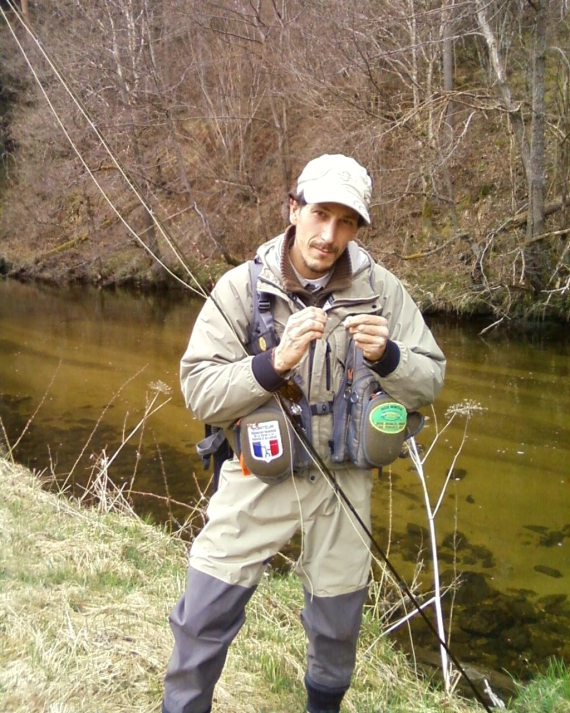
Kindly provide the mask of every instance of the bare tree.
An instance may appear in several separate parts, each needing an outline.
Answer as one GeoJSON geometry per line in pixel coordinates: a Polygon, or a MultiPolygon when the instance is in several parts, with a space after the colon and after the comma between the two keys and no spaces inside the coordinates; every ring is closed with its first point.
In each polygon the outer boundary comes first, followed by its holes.
{"type": "MultiPolygon", "coordinates": [[[[570,278],[564,218],[568,209],[570,100],[566,8],[564,0],[472,0],[361,0],[354,2],[287,0],[66,0],[31,7],[38,31],[120,160],[139,185],[152,214],[140,207],[86,124],[66,107],[65,95],[41,64],[41,73],[86,160],[148,243],[175,267],[177,257],[166,253],[151,219],[160,214],[185,254],[200,265],[204,280],[214,280],[226,266],[250,257],[256,245],[284,228],[279,205],[304,161],[319,153],[348,152],[367,165],[374,179],[373,227],[361,236],[373,253],[401,274],[415,289],[420,259],[426,275],[415,296],[429,304],[477,305],[501,314],[527,309],[528,293],[562,311],[570,278]]],[[[50,221],[55,226],[50,251],[81,238],[82,249],[98,244],[99,252],[82,258],[75,250],[78,265],[98,264],[98,272],[112,274],[117,251],[137,269],[149,270],[148,261],[116,225],[63,144],[55,125],[29,96],[14,115],[18,167],[3,199],[4,211],[19,227],[18,235],[40,235],[50,221]],[[32,141],[29,128],[39,125],[42,142],[32,141]],[[49,187],[38,186],[38,175],[50,176],[49,187]]],[[[15,54],[7,62],[22,75],[15,54]]]]}
{"type": "MultiPolygon", "coordinates": [[[[516,139],[526,181],[526,192],[527,208],[525,214],[526,234],[521,235],[520,248],[515,254],[521,261],[519,284],[527,282],[533,289],[539,291],[552,281],[552,262],[550,254],[556,251],[556,243],[548,240],[546,216],[553,213],[552,208],[546,202],[547,149],[546,140],[547,129],[545,100],[546,88],[545,68],[548,45],[548,28],[555,26],[556,9],[549,3],[536,0],[518,8],[522,12],[516,17],[517,26],[524,15],[522,35],[528,38],[529,95],[515,101],[507,76],[505,56],[501,55],[497,32],[492,27],[488,15],[490,7],[494,9],[496,22],[501,19],[505,26],[508,9],[489,6],[477,0],[477,19],[487,46],[490,61],[499,89],[503,105],[508,114],[516,139]],[[530,113],[530,128],[524,123],[530,113]]],[[[517,28],[520,34],[522,28],[511,25],[511,33],[517,28]]],[[[557,200],[561,207],[565,200],[557,200]]],[[[565,8],[559,9],[563,16],[565,8]]]]}

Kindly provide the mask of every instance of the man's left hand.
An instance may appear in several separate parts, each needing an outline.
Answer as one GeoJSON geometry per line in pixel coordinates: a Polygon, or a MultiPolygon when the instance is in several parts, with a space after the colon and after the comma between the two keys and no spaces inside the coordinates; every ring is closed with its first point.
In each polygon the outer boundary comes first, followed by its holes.
{"type": "Polygon", "coordinates": [[[387,320],[382,316],[367,314],[360,314],[358,315],[353,315],[345,319],[344,325],[349,331],[354,340],[355,344],[362,349],[365,358],[372,362],[378,361],[384,354],[389,337],[388,324],[387,320]]]}

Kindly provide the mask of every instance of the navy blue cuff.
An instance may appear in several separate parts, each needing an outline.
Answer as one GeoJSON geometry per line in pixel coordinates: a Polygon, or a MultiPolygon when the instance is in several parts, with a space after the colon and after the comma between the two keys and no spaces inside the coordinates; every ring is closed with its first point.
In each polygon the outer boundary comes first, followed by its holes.
{"type": "Polygon", "coordinates": [[[254,356],[252,363],[252,368],[254,376],[260,385],[267,391],[272,392],[276,391],[282,386],[287,383],[287,379],[276,372],[271,361],[272,350],[268,350],[254,356]]]}
{"type": "Polygon", "coordinates": [[[365,360],[366,365],[376,373],[379,377],[387,377],[398,367],[400,360],[400,350],[398,346],[395,342],[388,340],[387,342],[385,351],[379,361],[372,362],[365,360]]]}

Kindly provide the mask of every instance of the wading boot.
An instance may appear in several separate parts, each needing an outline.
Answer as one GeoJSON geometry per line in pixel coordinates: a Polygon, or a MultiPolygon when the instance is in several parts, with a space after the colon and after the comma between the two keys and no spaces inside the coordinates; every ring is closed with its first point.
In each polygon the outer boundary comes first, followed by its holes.
{"type": "MultiPolygon", "coordinates": [[[[162,704],[161,713],[170,713],[163,703],[162,704]]],[[[205,711],[202,713],[211,713],[211,707],[205,711]]]]}
{"type": "Polygon", "coordinates": [[[338,689],[327,689],[323,687],[317,687],[315,684],[308,680],[306,675],[305,680],[305,685],[307,692],[307,713],[340,713],[340,708],[341,702],[346,692],[346,688],[338,689]]]}

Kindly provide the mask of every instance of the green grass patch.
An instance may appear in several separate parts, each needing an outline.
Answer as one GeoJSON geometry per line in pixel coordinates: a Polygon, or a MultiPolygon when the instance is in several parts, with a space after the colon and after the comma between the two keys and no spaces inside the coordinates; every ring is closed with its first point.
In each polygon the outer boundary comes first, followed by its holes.
{"type": "Polygon", "coordinates": [[[523,689],[519,697],[509,706],[509,710],[519,713],[570,713],[570,669],[561,660],[552,660],[546,673],[538,676],[523,689]]]}

